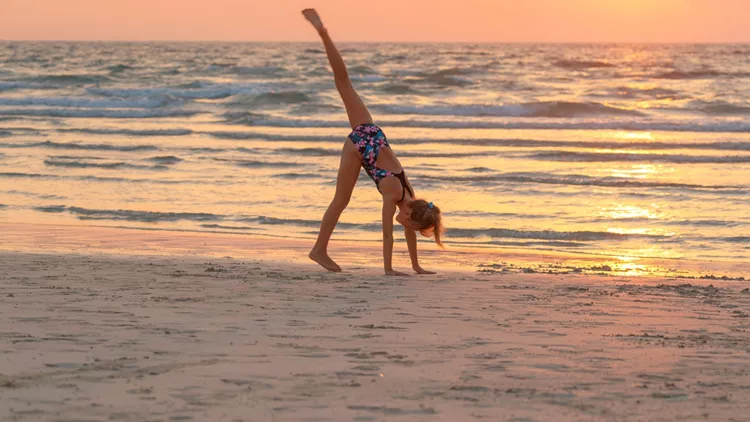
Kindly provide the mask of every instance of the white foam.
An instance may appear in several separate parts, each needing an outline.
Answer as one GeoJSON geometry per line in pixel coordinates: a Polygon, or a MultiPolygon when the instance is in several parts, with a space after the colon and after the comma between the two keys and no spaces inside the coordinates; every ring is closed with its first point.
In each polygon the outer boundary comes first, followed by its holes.
{"type": "MultiPolygon", "coordinates": [[[[544,119],[472,120],[388,120],[380,118],[377,123],[383,128],[392,127],[424,128],[481,129],[526,129],[549,130],[609,130],[642,131],[708,132],[713,133],[750,133],[750,121],[744,120],[723,121],[715,120],[680,122],[647,119],[637,120],[622,120],[552,119],[544,119]]],[[[345,120],[322,120],[306,119],[302,120],[280,119],[260,119],[252,121],[252,126],[290,127],[344,128],[349,126],[345,120]]]]}
{"type": "Polygon", "coordinates": [[[635,116],[643,114],[636,111],[617,108],[593,102],[573,102],[551,101],[549,102],[538,102],[500,105],[490,104],[422,105],[388,105],[376,107],[388,113],[395,114],[407,114],[437,116],[473,116],[516,117],[557,117],[618,116],[626,115],[635,116]]]}
{"type": "Polygon", "coordinates": [[[6,109],[0,108],[0,116],[25,116],[48,117],[75,118],[148,118],[171,117],[187,117],[202,113],[201,111],[178,109],[94,109],[58,108],[38,108],[6,109]]]}
{"type": "Polygon", "coordinates": [[[158,95],[154,96],[138,98],[124,99],[113,98],[109,99],[100,99],[81,97],[34,97],[4,98],[0,97],[0,105],[5,106],[39,106],[87,108],[141,108],[146,109],[159,108],[170,104],[182,102],[179,98],[174,97],[170,95],[158,95]]]}
{"type": "Polygon", "coordinates": [[[93,94],[111,97],[125,97],[123,98],[162,96],[166,95],[186,99],[219,99],[238,94],[259,94],[273,91],[273,86],[261,84],[217,84],[199,83],[190,87],[178,88],[163,87],[147,88],[122,88],[118,89],[100,88],[91,87],[86,90],[93,94]]]}
{"type": "Polygon", "coordinates": [[[390,78],[378,75],[352,75],[350,79],[356,82],[381,82],[385,81],[390,80],[390,78]]]}
{"type": "Polygon", "coordinates": [[[58,87],[48,84],[33,83],[21,82],[12,82],[0,81],[0,91],[12,90],[21,89],[45,89],[56,88],[58,87]]]}

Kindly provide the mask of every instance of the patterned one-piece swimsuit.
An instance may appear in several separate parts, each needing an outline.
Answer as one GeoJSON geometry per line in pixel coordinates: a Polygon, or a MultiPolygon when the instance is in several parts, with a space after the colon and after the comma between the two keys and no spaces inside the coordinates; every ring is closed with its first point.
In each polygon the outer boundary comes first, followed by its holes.
{"type": "MultiPolygon", "coordinates": [[[[361,156],[362,166],[370,177],[375,183],[379,190],[379,184],[382,179],[389,176],[397,177],[400,181],[404,190],[404,194],[408,190],[413,199],[414,195],[405,178],[403,170],[399,173],[394,173],[376,166],[381,147],[390,147],[383,131],[376,125],[368,123],[356,126],[348,137],[357,147],[361,156]]],[[[404,196],[402,194],[402,201],[404,196]]]]}

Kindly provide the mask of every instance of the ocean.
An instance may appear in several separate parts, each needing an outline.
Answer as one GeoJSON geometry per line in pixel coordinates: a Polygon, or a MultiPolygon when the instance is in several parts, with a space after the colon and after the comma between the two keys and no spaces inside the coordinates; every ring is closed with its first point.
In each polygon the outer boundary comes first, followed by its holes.
{"type": "MultiPolygon", "coordinates": [[[[418,195],[434,202],[444,210],[447,248],[471,247],[497,250],[499,261],[509,249],[540,256],[551,253],[596,257],[631,274],[650,273],[641,260],[662,260],[664,272],[686,263],[714,274],[740,275],[750,256],[750,45],[344,44],[340,46],[355,85],[405,167],[418,195]]],[[[321,218],[333,195],[340,151],[350,129],[321,45],[313,43],[172,43],[4,42],[0,44],[0,221],[33,224],[91,225],[164,230],[223,232],[314,241],[321,218]]],[[[363,171],[349,206],[334,233],[333,241],[377,241],[380,237],[380,195],[363,171]]]]}

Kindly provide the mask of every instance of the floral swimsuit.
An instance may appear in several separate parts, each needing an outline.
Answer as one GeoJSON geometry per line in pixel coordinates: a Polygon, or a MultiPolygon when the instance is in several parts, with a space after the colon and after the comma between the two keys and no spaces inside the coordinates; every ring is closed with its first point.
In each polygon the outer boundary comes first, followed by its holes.
{"type": "Polygon", "coordinates": [[[402,195],[401,201],[403,201],[406,190],[408,190],[413,199],[414,193],[406,181],[403,169],[400,173],[394,173],[377,167],[376,165],[381,147],[390,147],[383,131],[378,126],[368,123],[356,126],[348,137],[355,145],[358,149],[361,156],[362,166],[370,177],[375,183],[379,190],[379,184],[382,179],[389,176],[393,176],[399,179],[402,185],[404,191],[402,195]]]}

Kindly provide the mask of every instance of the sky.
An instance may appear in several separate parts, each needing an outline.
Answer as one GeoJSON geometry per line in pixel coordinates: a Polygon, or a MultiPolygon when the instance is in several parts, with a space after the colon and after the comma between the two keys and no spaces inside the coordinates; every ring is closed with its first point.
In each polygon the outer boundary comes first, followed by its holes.
{"type": "Polygon", "coordinates": [[[750,0],[339,0],[0,0],[0,40],[118,40],[315,41],[317,36],[298,12],[305,7],[316,7],[333,37],[337,41],[398,42],[750,42],[750,0]]]}

